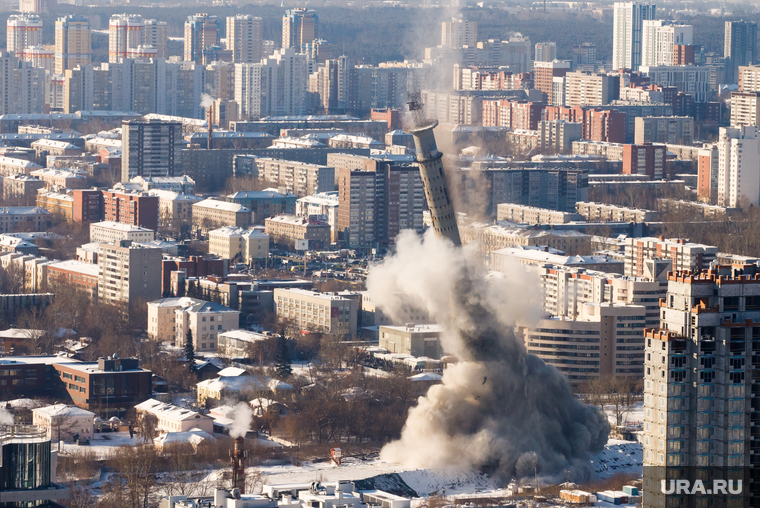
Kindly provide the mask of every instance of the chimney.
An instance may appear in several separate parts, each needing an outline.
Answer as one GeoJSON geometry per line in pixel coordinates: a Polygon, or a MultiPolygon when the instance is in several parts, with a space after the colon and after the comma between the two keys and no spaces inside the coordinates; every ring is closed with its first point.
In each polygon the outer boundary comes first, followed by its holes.
{"type": "Polygon", "coordinates": [[[208,132],[207,147],[208,151],[212,149],[212,145],[213,123],[213,109],[214,107],[212,103],[207,109],[207,126],[208,132]]]}
{"type": "Polygon", "coordinates": [[[240,493],[245,493],[245,462],[247,458],[247,452],[245,449],[245,442],[244,437],[241,436],[234,439],[234,446],[231,455],[232,460],[233,484],[233,489],[239,489],[240,493]]]}

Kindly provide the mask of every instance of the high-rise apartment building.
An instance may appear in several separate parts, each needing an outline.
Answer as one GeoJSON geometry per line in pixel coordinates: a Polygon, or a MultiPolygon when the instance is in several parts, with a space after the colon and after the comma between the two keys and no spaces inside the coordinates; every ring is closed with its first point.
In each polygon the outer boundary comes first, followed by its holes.
{"type": "Polygon", "coordinates": [[[691,145],[694,137],[694,118],[686,116],[672,116],[668,117],[637,117],[635,120],[635,145],[643,145],[649,143],[662,143],[680,145],[691,145]]]}
{"type": "Polygon", "coordinates": [[[664,88],[675,87],[678,92],[692,95],[694,102],[701,103],[709,101],[710,93],[710,82],[711,68],[707,66],[683,65],[678,65],[668,66],[664,65],[656,66],[646,66],[642,65],[640,68],[641,73],[649,77],[651,83],[664,88]]]}
{"type": "Polygon", "coordinates": [[[400,164],[385,160],[341,154],[337,154],[333,157],[328,156],[328,163],[335,164],[339,193],[338,220],[338,232],[346,243],[353,248],[385,247],[394,240],[402,229],[410,229],[422,232],[422,215],[425,199],[419,169],[416,165],[400,164]]]}
{"type": "Polygon", "coordinates": [[[554,61],[557,57],[557,47],[555,42],[540,42],[535,44],[535,56],[534,61],[549,62],[554,61]]]}
{"type": "Polygon", "coordinates": [[[738,68],[738,92],[747,92],[760,91],[760,66],[750,65],[746,66],[742,66],[738,68]]]}
{"type": "Polygon", "coordinates": [[[641,66],[677,65],[675,57],[675,46],[693,45],[693,26],[674,23],[670,21],[649,19],[643,21],[641,48],[641,66]]]}
{"type": "Polygon", "coordinates": [[[642,32],[644,20],[654,20],[656,8],[654,4],[642,4],[634,2],[615,2],[614,7],[613,34],[613,70],[626,69],[637,71],[642,61],[642,32]]]}
{"type": "Polygon", "coordinates": [[[55,26],[55,74],[63,74],[68,69],[73,69],[78,66],[90,64],[92,55],[91,30],[88,18],[80,15],[72,15],[57,19],[55,26]]]}
{"type": "Polygon", "coordinates": [[[564,77],[566,73],[570,71],[571,63],[569,60],[554,60],[550,62],[538,61],[534,62],[534,70],[535,88],[541,91],[544,96],[546,104],[553,104],[553,81],[555,77],[564,77]]]}
{"type": "Polygon", "coordinates": [[[0,115],[9,114],[37,114],[45,112],[46,96],[45,92],[46,82],[45,69],[32,67],[31,62],[22,62],[12,54],[0,51],[0,115]]]}
{"type": "Polygon", "coordinates": [[[669,275],[667,296],[662,303],[660,328],[646,331],[644,390],[644,427],[640,438],[644,448],[644,467],[643,506],[753,506],[752,497],[757,491],[757,457],[760,452],[760,443],[756,438],[756,423],[759,419],[760,396],[753,386],[756,382],[756,358],[760,342],[760,287],[756,265],[724,266],[702,272],[675,272],[669,275]],[[690,486],[699,478],[709,490],[685,494],[674,489],[669,492],[661,487],[668,481],[686,480],[690,486]],[[727,479],[742,480],[741,488],[721,497],[711,491],[715,480],[727,479]]]}
{"type": "Polygon", "coordinates": [[[226,33],[227,49],[232,51],[232,61],[235,63],[258,63],[264,57],[263,53],[263,22],[262,18],[249,15],[237,15],[235,16],[226,18],[226,33]]]}
{"type": "Polygon", "coordinates": [[[644,175],[651,180],[662,180],[666,174],[667,154],[667,148],[663,145],[656,145],[649,143],[648,144],[636,145],[626,144],[623,148],[623,174],[632,175],[644,175]]]}
{"type": "Polygon", "coordinates": [[[318,38],[319,33],[318,26],[318,16],[316,11],[312,9],[300,8],[288,9],[283,17],[282,26],[282,49],[293,48],[298,52],[304,43],[309,43],[318,38]]]}
{"type": "Polygon", "coordinates": [[[109,62],[119,62],[128,57],[128,50],[136,48],[144,43],[143,37],[144,23],[142,16],[133,14],[118,14],[111,16],[109,23],[109,62]]]}
{"type": "Polygon", "coordinates": [[[574,69],[594,71],[596,66],[596,46],[591,43],[585,43],[573,46],[573,65],[574,69]]]}
{"type": "Polygon", "coordinates": [[[752,92],[733,92],[731,95],[731,127],[747,126],[752,125],[759,125],[760,119],[760,91],[754,91],[752,92]]]}
{"type": "Polygon", "coordinates": [[[39,16],[32,14],[10,15],[7,20],[7,39],[6,48],[8,52],[13,52],[19,60],[27,60],[26,49],[32,47],[41,46],[42,42],[43,26],[43,22],[39,16]]]}
{"type": "Polygon", "coordinates": [[[299,54],[292,48],[280,50],[270,57],[263,60],[259,63],[235,65],[235,86],[234,99],[239,107],[239,118],[249,120],[268,116],[289,115],[303,115],[306,111],[307,67],[308,63],[306,55],[299,54]]]}
{"type": "Polygon", "coordinates": [[[717,199],[719,156],[719,151],[717,145],[713,144],[706,144],[698,151],[698,179],[697,192],[699,200],[709,203],[716,203],[717,199]]]}
{"type": "Polygon", "coordinates": [[[718,175],[718,206],[737,207],[747,204],[757,206],[760,202],[760,133],[757,125],[721,128],[717,144],[719,152],[718,175]]]}
{"type": "Polygon", "coordinates": [[[161,297],[162,275],[161,271],[163,254],[160,247],[150,247],[143,245],[134,244],[129,240],[122,240],[115,244],[98,244],[98,298],[100,302],[112,304],[120,303],[131,304],[139,301],[146,302],[155,300],[161,297]]]}
{"type": "Polygon", "coordinates": [[[569,72],[565,75],[564,106],[570,107],[577,106],[600,106],[608,104],[614,95],[617,76],[612,76],[581,71],[569,72]]]}
{"type": "Polygon", "coordinates": [[[219,42],[221,27],[221,21],[215,16],[211,16],[205,13],[199,13],[188,17],[184,25],[184,60],[203,64],[204,50],[211,46],[216,46],[219,42]]]}
{"type": "Polygon", "coordinates": [[[473,22],[458,18],[452,18],[451,20],[442,22],[442,26],[441,45],[446,48],[456,49],[465,46],[473,48],[477,45],[477,22],[473,22]]]}
{"type": "Polygon", "coordinates": [[[740,66],[748,66],[754,64],[757,56],[757,24],[754,22],[742,21],[725,21],[724,44],[725,74],[725,82],[729,84],[737,83],[738,79],[738,70],[740,66]]]}
{"type": "Polygon", "coordinates": [[[144,25],[142,31],[143,40],[142,45],[151,46],[156,49],[156,58],[168,58],[168,48],[167,44],[168,36],[168,27],[166,22],[162,22],[152,19],[148,20],[144,20],[144,25]]]}
{"type": "Polygon", "coordinates": [[[182,135],[182,124],[178,122],[166,122],[158,120],[132,120],[122,122],[122,181],[127,182],[136,176],[151,177],[168,177],[175,176],[175,168],[179,166],[182,135]]]}

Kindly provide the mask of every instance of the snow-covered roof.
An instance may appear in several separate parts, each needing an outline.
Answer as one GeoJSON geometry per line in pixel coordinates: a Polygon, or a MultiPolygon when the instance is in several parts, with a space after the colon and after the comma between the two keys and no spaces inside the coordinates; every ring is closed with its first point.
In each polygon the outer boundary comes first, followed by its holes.
{"type": "Polygon", "coordinates": [[[426,373],[422,373],[409,377],[408,379],[414,382],[427,381],[441,381],[442,377],[440,374],[434,373],[424,372],[426,373]]]}
{"type": "Polygon", "coordinates": [[[92,223],[90,227],[95,227],[104,228],[116,231],[131,233],[136,232],[153,232],[153,230],[125,223],[118,222],[112,221],[100,221],[102,222],[92,223]]]}
{"type": "Polygon", "coordinates": [[[201,414],[192,410],[171,404],[162,402],[151,398],[135,406],[135,410],[144,412],[168,419],[179,421],[193,420],[210,419],[210,417],[201,414]]]}
{"type": "Polygon", "coordinates": [[[234,339],[242,341],[251,343],[264,340],[267,340],[268,337],[260,333],[240,329],[232,330],[219,334],[219,337],[224,337],[230,339],[234,339]]]}
{"type": "Polygon", "coordinates": [[[63,261],[53,262],[48,264],[48,269],[53,268],[79,273],[92,277],[98,277],[98,266],[94,264],[75,260],[65,260],[63,261]]]}
{"type": "Polygon", "coordinates": [[[169,444],[189,444],[196,446],[203,442],[216,442],[216,438],[203,430],[197,428],[193,428],[185,432],[172,432],[164,433],[155,440],[156,444],[160,447],[169,444]]]}
{"type": "Polygon", "coordinates": [[[247,371],[241,368],[235,367],[227,367],[218,372],[219,377],[231,377],[246,376],[251,375],[247,371]]]}
{"type": "Polygon", "coordinates": [[[245,213],[250,212],[250,209],[242,205],[234,203],[231,203],[209,198],[194,204],[192,208],[198,207],[214,209],[238,213],[245,213]]]}
{"type": "Polygon", "coordinates": [[[57,404],[44,407],[32,409],[34,413],[53,417],[58,416],[66,416],[70,417],[81,416],[88,416],[95,417],[95,413],[86,410],[75,406],[68,406],[64,404],[57,404]]]}

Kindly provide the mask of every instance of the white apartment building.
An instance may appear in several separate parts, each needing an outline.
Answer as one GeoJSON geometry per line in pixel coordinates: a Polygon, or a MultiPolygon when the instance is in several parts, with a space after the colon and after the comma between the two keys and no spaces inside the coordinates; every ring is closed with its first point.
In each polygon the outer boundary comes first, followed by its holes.
{"type": "Polygon", "coordinates": [[[201,352],[213,352],[217,351],[218,338],[219,334],[233,330],[239,329],[239,320],[240,312],[214,302],[202,302],[175,309],[175,343],[180,345],[185,343],[188,330],[192,331],[195,350],[201,352]]]}
{"type": "Polygon", "coordinates": [[[539,147],[542,153],[547,154],[569,154],[572,150],[572,143],[581,139],[583,127],[582,123],[570,122],[563,120],[557,120],[545,121],[539,121],[537,131],[539,139],[539,147]]]}
{"type": "Polygon", "coordinates": [[[114,245],[98,243],[98,301],[105,303],[133,303],[139,300],[150,301],[159,298],[161,294],[162,276],[162,252],[161,248],[135,244],[128,240],[121,240],[114,245]]]}
{"type": "Polygon", "coordinates": [[[442,22],[442,28],[441,45],[446,48],[456,49],[464,46],[475,47],[477,43],[477,22],[472,22],[459,18],[452,18],[451,21],[446,21],[442,22]]]}
{"type": "Polygon", "coordinates": [[[255,343],[268,340],[271,337],[260,333],[238,329],[222,333],[218,335],[218,342],[217,346],[219,353],[231,358],[247,357],[250,352],[250,346],[255,343]]]}
{"type": "MultiPolygon", "coordinates": [[[[755,437],[760,397],[753,387],[756,383],[756,356],[760,339],[760,280],[754,265],[739,267],[724,266],[700,273],[680,272],[669,275],[667,296],[663,303],[660,328],[646,332],[644,400],[644,427],[641,437],[644,449],[643,506],[688,506],[683,494],[664,495],[660,481],[669,478],[695,481],[702,467],[718,472],[720,467],[739,470],[756,469],[760,445],[755,437]]],[[[713,496],[696,494],[687,500],[695,506],[707,506],[717,499],[713,496]]],[[[723,506],[753,506],[739,495],[737,499],[728,498],[723,506]]],[[[753,489],[745,483],[744,489],[753,489]]]]}
{"type": "Polygon", "coordinates": [[[335,243],[338,238],[338,214],[339,198],[338,191],[333,191],[329,192],[325,192],[299,198],[296,202],[296,216],[318,216],[323,222],[327,222],[330,226],[331,230],[331,243],[335,243]]]}
{"type": "Polygon", "coordinates": [[[205,200],[194,203],[192,207],[193,226],[205,233],[211,229],[226,226],[248,227],[252,220],[252,214],[250,209],[240,204],[228,202],[210,198],[205,200]]]}
{"type": "Polygon", "coordinates": [[[574,72],[568,72],[564,77],[564,105],[568,107],[581,106],[599,106],[609,104],[612,95],[613,81],[618,77],[588,72],[578,71],[574,72]]]}
{"type": "MultiPolygon", "coordinates": [[[[33,425],[43,428],[47,434],[47,438],[54,442],[61,440],[69,441],[73,438],[74,434],[78,434],[80,438],[92,440],[94,433],[94,423],[95,413],[86,410],[75,406],[68,406],[64,404],[57,404],[38,408],[32,410],[33,425]]],[[[84,378],[81,378],[81,382],[84,382],[84,378]]]]}
{"type": "Polygon", "coordinates": [[[156,416],[157,420],[157,430],[167,433],[172,432],[187,432],[194,428],[197,428],[211,435],[214,433],[213,429],[214,419],[208,415],[204,415],[186,408],[167,403],[152,398],[134,406],[137,414],[150,414],[156,416]]]}
{"type": "Polygon", "coordinates": [[[552,316],[563,316],[572,319],[581,315],[581,308],[585,303],[639,305],[645,307],[645,325],[650,328],[659,327],[659,300],[665,296],[666,286],[662,273],[657,274],[661,279],[639,277],[623,276],[619,274],[555,265],[547,265],[539,268],[544,290],[544,310],[552,316]]]}
{"type": "Polygon", "coordinates": [[[6,48],[8,52],[13,52],[19,60],[27,60],[27,48],[42,46],[43,23],[41,18],[37,15],[33,14],[18,14],[9,16],[7,20],[7,31],[6,48]]]}
{"type": "Polygon", "coordinates": [[[527,352],[535,355],[565,374],[571,384],[580,385],[608,376],[637,380],[641,379],[643,374],[644,351],[645,307],[639,305],[586,303],[581,305],[579,315],[570,320],[562,316],[554,316],[540,320],[533,328],[522,329],[527,352]]]}
{"type": "Polygon", "coordinates": [[[686,241],[682,239],[669,239],[649,237],[643,238],[627,238],[625,248],[625,275],[634,276],[643,276],[646,270],[645,261],[649,259],[670,259],[672,264],[671,271],[690,270],[702,270],[708,268],[718,252],[716,247],[686,241]]]}
{"type": "Polygon", "coordinates": [[[752,91],[747,92],[734,92],[731,94],[730,107],[730,117],[731,127],[734,127],[759,125],[760,119],[760,92],[752,91]]]}
{"type": "Polygon", "coordinates": [[[758,125],[721,128],[717,144],[718,148],[718,205],[733,208],[741,206],[745,203],[757,206],[760,202],[760,134],[758,125]]]}
{"type": "Polygon", "coordinates": [[[259,259],[264,259],[268,258],[269,252],[269,235],[259,229],[253,228],[248,229],[232,226],[228,226],[209,231],[209,253],[220,257],[224,259],[237,260],[249,264],[259,259]]]}
{"type": "MultiPolygon", "coordinates": [[[[175,310],[184,308],[203,303],[206,301],[187,297],[169,297],[153,301],[147,303],[148,311],[148,325],[147,330],[149,338],[161,342],[167,341],[174,342],[176,335],[175,310]]],[[[184,344],[183,340],[180,344],[184,344]]]]}
{"type": "Polygon", "coordinates": [[[656,66],[663,65],[670,66],[675,65],[674,56],[674,45],[693,45],[693,26],[675,23],[668,20],[652,20],[643,20],[642,27],[642,66],[656,66]]]}
{"type": "Polygon", "coordinates": [[[289,320],[302,331],[356,337],[358,301],[333,294],[300,289],[274,289],[274,296],[275,309],[278,320],[289,320]]]}
{"type": "Polygon", "coordinates": [[[255,161],[258,169],[258,177],[267,182],[275,183],[284,188],[290,193],[300,196],[306,196],[317,193],[335,191],[335,168],[321,165],[288,160],[260,157],[256,157],[255,161]]]}
{"type": "Polygon", "coordinates": [[[121,240],[128,240],[139,243],[155,241],[155,233],[153,230],[120,222],[108,221],[103,221],[90,224],[90,242],[99,243],[115,243],[121,240]]]}
{"type": "Polygon", "coordinates": [[[665,87],[676,87],[678,91],[686,94],[690,94],[694,96],[694,101],[700,103],[709,101],[710,92],[710,81],[711,67],[707,66],[683,65],[682,66],[672,65],[646,66],[642,65],[639,70],[644,74],[650,78],[651,83],[665,87]]]}
{"type": "Polygon", "coordinates": [[[615,2],[613,16],[613,57],[612,66],[613,70],[628,69],[636,72],[641,64],[643,25],[643,20],[653,20],[655,16],[656,6],[652,4],[642,4],[634,2],[615,2]]]}
{"type": "Polygon", "coordinates": [[[661,216],[660,212],[592,202],[576,202],[576,211],[586,220],[590,222],[646,222],[659,220],[661,216]]]}
{"type": "Polygon", "coordinates": [[[580,214],[554,210],[534,207],[512,203],[502,203],[497,205],[497,221],[504,221],[531,224],[563,224],[584,219],[580,214]]]}

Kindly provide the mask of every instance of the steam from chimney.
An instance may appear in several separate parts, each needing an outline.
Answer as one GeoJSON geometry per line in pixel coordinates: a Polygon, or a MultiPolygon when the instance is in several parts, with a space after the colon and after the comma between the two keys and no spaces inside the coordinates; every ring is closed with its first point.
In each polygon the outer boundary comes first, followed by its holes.
{"type": "Polygon", "coordinates": [[[0,425],[13,425],[14,423],[14,418],[12,414],[4,408],[0,407],[0,425]]]}
{"type": "Polygon", "coordinates": [[[249,404],[245,402],[239,402],[236,408],[234,421],[232,429],[230,431],[230,435],[232,438],[245,437],[246,433],[250,430],[253,415],[252,410],[249,404]]]}
{"type": "Polygon", "coordinates": [[[214,101],[213,97],[206,93],[202,93],[201,95],[201,99],[200,106],[205,109],[207,109],[212,106],[213,106],[214,101]]]}
{"type": "Polygon", "coordinates": [[[448,242],[440,242],[430,230],[421,241],[412,231],[404,231],[397,239],[397,252],[371,271],[368,278],[368,290],[376,305],[392,316],[400,316],[403,302],[426,309],[434,322],[441,324],[443,350],[464,360],[444,370],[442,384],[433,386],[410,412],[400,439],[382,448],[381,459],[412,467],[439,467],[443,464],[465,468],[488,467],[504,480],[540,473],[547,475],[570,472],[571,479],[581,479],[590,473],[589,455],[603,449],[610,431],[610,424],[602,411],[593,406],[585,406],[576,399],[563,374],[527,352],[522,341],[515,336],[514,329],[517,318],[523,323],[536,322],[541,312],[541,286],[538,277],[517,264],[508,276],[487,278],[475,246],[455,247],[448,242]]]}

